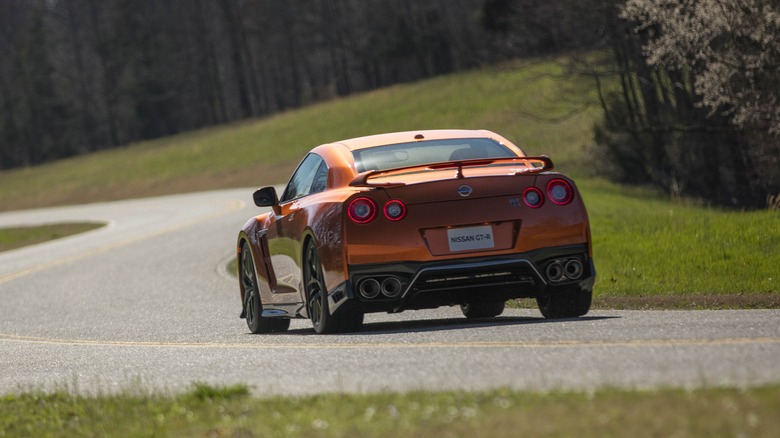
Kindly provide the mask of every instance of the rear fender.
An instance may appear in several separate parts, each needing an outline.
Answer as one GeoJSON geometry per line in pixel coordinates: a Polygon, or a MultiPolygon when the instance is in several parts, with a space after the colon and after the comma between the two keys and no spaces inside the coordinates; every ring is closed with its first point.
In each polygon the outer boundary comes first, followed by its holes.
{"type": "MultiPolygon", "coordinates": [[[[322,194],[331,198],[321,199],[309,214],[307,219],[308,221],[306,229],[302,234],[301,242],[304,243],[308,240],[315,244],[320,259],[327,288],[331,291],[346,280],[346,272],[344,236],[344,216],[343,212],[345,200],[352,190],[342,193],[336,191],[322,194]]],[[[302,256],[305,251],[305,245],[301,246],[302,256]]]]}

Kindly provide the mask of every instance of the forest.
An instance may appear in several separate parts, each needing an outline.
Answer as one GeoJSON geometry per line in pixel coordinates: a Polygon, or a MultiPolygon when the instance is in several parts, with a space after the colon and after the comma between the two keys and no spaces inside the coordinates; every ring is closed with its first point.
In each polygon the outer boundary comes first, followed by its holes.
{"type": "Polygon", "coordinates": [[[780,9],[777,0],[153,0],[1,0],[0,13],[0,170],[22,167],[247,118],[255,118],[362,91],[495,64],[511,58],[568,53],[608,53],[609,63],[572,66],[594,76],[605,119],[595,129],[594,143],[609,162],[609,175],[620,182],[655,185],[673,196],[691,196],[715,204],[741,208],[780,207],[780,9]]]}

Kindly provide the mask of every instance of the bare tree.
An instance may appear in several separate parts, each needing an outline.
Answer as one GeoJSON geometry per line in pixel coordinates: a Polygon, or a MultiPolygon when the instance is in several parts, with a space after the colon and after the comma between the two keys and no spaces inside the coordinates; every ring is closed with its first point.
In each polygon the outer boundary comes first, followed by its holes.
{"type": "Polygon", "coordinates": [[[422,79],[521,54],[578,46],[565,39],[589,27],[588,20],[578,16],[578,29],[565,32],[568,26],[555,26],[563,12],[573,17],[601,0],[431,0],[423,2],[410,0],[4,0],[0,1],[0,123],[0,169],[30,165],[50,159],[102,149],[238,119],[259,116],[321,100],[388,85],[422,79]],[[538,13],[527,8],[511,9],[522,14],[511,18],[513,34],[523,33],[529,15],[550,22],[534,22],[546,42],[530,48],[503,52],[489,49],[489,35],[479,18],[485,4],[499,2],[534,6],[538,13]]]}

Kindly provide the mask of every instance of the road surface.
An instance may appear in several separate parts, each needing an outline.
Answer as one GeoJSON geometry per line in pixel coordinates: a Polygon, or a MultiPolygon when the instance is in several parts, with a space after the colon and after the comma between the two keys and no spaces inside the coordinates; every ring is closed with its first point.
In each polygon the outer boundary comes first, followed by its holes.
{"type": "Polygon", "coordinates": [[[0,214],[0,227],[70,221],[97,221],[109,224],[95,231],[0,254],[0,393],[64,389],[91,394],[131,390],[176,392],[190,388],[195,381],[217,385],[248,384],[256,395],[424,390],[476,390],[496,388],[593,390],[604,386],[630,388],[721,386],[751,386],[780,382],[780,310],[714,311],[593,311],[584,318],[556,321],[544,320],[537,310],[509,309],[497,319],[469,322],[454,308],[367,316],[364,330],[355,334],[315,336],[308,320],[294,320],[287,334],[251,335],[241,319],[237,282],[224,268],[235,252],[235,235],[246,219],[261,211],[251,203],[251,189],[220,191],[0,214]]]}

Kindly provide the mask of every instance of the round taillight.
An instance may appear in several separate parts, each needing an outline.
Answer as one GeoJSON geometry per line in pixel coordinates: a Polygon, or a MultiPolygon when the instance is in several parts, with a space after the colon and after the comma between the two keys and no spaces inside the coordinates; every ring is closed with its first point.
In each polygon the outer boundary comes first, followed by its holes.
{"type": "Polygon", "coordinates": [[[384,206],[384,214],[386,218],[392,221],[397,221],[402,219],[406,214],[407,209],[404,203],[398,200],[389,200],[384,206]]]}
{"type": "Polygon", "coordinates": [[[538,208],[542,206],[544,202],[543,194],[538,188],[534,187],[528,187],[523,193],[523,200],[526,205],[531,208],[538,208]]]}
{"type": "Polygon", "coordinates": [[[566,180],[560,179],[552,179],[547,185],[547,195],[552,202],[559,205],[567,205],[573,198],[573,188],[566,180]]]}
{"type": "Polygon", "coordinates": [[[369,198],[362,197],[360,198],[356,198],[350,202],[348,209],[348,217],[354,222],[360,224],[365,224],[371,222],[376,216],[377,210],[375,202],[369,198]]]}

